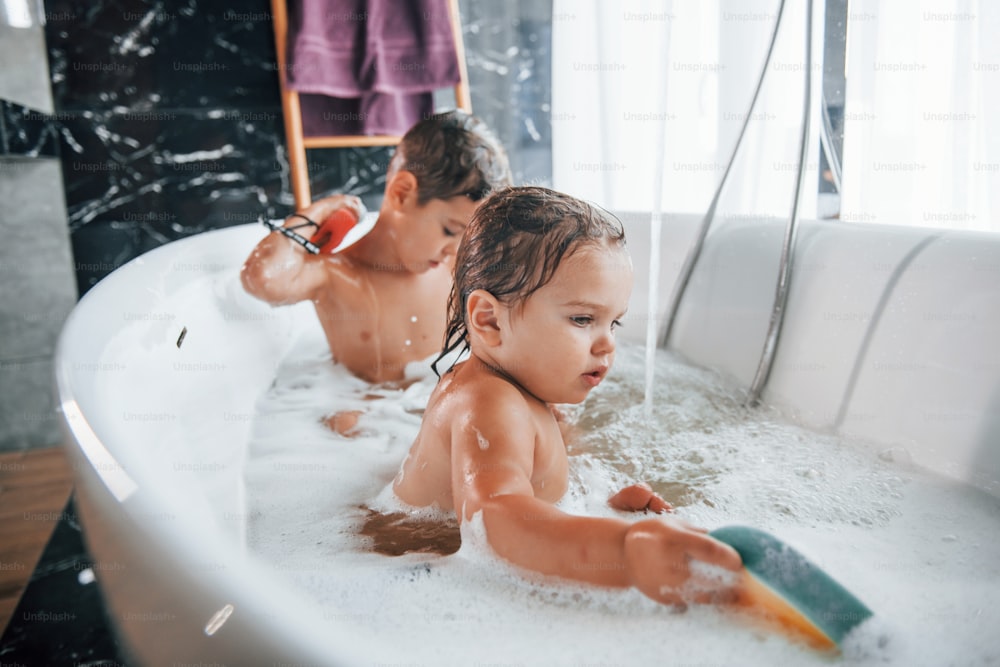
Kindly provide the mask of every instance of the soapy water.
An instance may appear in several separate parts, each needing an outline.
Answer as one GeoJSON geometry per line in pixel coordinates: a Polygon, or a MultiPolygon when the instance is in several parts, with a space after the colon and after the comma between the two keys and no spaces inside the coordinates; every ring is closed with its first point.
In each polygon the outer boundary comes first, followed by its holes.
{"type": "MultiPolygon", "coordinates": [[[[391,494],[391,483],[419,427],[421,414],[437,379],[426,364],[411,364],[403,385],[371,386],[331,363],[321,332],[306,332],[283,362],[270,389],[259,399],[246,465],[248,548],[278,576],[326,609],[329,622],[360,626],[382,645],[397,648],[407,664],[458,665],[497,663],[530,665],[733,664],[829,664],[832,659],[732,611],[692,604],[684,613],[655,603],[634,590],[607,589],[545,578],[504,563],[487,547],[479,517],[463,525],[461,548],[451,556],[425,552],[386,557],[373,538],[372,518],[410,516],[455,527],[453,515],[404,507],[391,494]],[[354,437],[339,436],[322,423],[332,412],[362,411],[354,437]]],[[[708,528],[741,523],[769,531],[804,554],[867,604],[877,614],[848,637],[838,663],[882,665],[994,664],[999,661],[1000,593],[1000,501],[971,488],[947,482],[856,443],[798,428],[763,409],[744,409],[743,391],[711,372],[688,365],[662,350],[656,354],[658,384],[651,417],[643,407],[644,350],[624,345],[609,378],[580,406],[565,406],[580,431],[570,446],[570,489],[558,506],[566,512],[640,520],[649,515],[619,513],[606,506],[607,498],[628,484],[645,480],[675,507],[676,516],[708,528]]]]}

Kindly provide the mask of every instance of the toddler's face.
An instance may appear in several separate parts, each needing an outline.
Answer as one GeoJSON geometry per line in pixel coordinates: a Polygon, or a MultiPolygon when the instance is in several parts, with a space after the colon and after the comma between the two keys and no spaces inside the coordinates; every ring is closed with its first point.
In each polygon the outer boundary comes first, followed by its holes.
{"type": "Polygon", "coordinates": [[[479,203],[461,195],[444,200],[440,199],[431,199],[422,205],[415,204],[407,210],[405,223],[399,231],[401,260],[407,269],[415,273],[420,273],[436,267],[456,254],[459,243],[479,203]]]}
{"type": "Polygon", "coordinates": [[[541,400],[552,403],[579,403],[604,379],[613,362],[616,345],[614,332],[627,308],[632,289],[633,275],[630,258],[622,247],[601,245],[585,245],[563,260],[550,282],[531,295],[519,308],[505,309],[510,334],[503,346],[511,345],[505,352],[505,370],[525,389],[541,400]]]}

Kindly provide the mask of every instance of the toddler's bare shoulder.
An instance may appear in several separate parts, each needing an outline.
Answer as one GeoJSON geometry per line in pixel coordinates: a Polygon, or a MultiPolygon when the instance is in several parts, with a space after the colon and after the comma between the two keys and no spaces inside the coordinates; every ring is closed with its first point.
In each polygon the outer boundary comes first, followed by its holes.
{"type": "Polygon", "coordinates": [[[453,409],[458,416],[464,415],[475,422],[498,423],[521,422],[532,414],[531,407],[520,390],[503,379],[497,378],[481,378],[463,387],[461,400],[455,402],[453,409]]]}

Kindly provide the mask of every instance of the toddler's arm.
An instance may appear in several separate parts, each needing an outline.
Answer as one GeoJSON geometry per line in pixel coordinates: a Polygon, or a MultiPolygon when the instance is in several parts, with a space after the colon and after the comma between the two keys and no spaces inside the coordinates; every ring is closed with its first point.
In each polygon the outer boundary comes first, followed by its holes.
{"type": "MultiPolygon", "coordinates": [[[[452,428],[452,491],[461,522],[481,511],[489,544],[502,558],[536,572],[600,585],[621,587],[636,586],[646,595],[662,603],[683,604],[685,597],[681,589],[691,578],[690,561],[698,560],[732,570],[740,569],[740,558],[732,548],[708,536],[704,531],[677,520],[651,519],[633,524],[620,519],[576,516],[564,513],[551,504],[535,497],[531,482],[536,434],[528,416],[501,412],[495,408],[479,410],[452,428]]],[[[716,594],[730,592],[724,583],[699,582],[703,587],[702,600],[712,600],[716,594]]]]}
{"type": "MultiPolygon", "coordinates": [[[[277,233],[271,233],[258,244],[245,262],[241,272],[241,280],[247,292],[274,305],[290,304],[312,298],[327,278],[323,265],[326,256],[312,256],[299,244],[277,233]]],[[[336,210],[343,207],[350,207],[360,211],[360,202],[355,196],[335,195],[315,202],[301,212],[301,216],[320,224],[336,210]]],[[[305,227],[296,231],[308,239],[317,231],[300,216],[291,216],[285,220],[285,227],[294,227],[306,223],[305,227]]]]}

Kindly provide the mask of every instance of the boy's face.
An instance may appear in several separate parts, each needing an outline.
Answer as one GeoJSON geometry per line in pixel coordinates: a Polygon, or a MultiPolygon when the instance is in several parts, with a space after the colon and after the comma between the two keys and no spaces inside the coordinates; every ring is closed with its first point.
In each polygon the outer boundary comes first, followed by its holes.
{"type": "Polygon", "coordinates": [[[541,400],[551,403],[579,403],[602,381],[613,363],[616,346],[614,332],[627,308],[632,289],[633,275],[630,258],[622,247],[589,245],[577,250],[560,264],[551,281],[531,295],[520,308],[503,309],[507,327],[502,326],[503,369],[525,389],[541,400]]]}
{"type": "Polygon", "coordinates": [[[445,199],[431,199],[422,205],[414,201],[406,207],[404,221],[398,228],[400,259],[407,269],[415,273],[421,273],[434,268],[454,257],[466,228],[479,204],[463,195],[445,199]]]}

